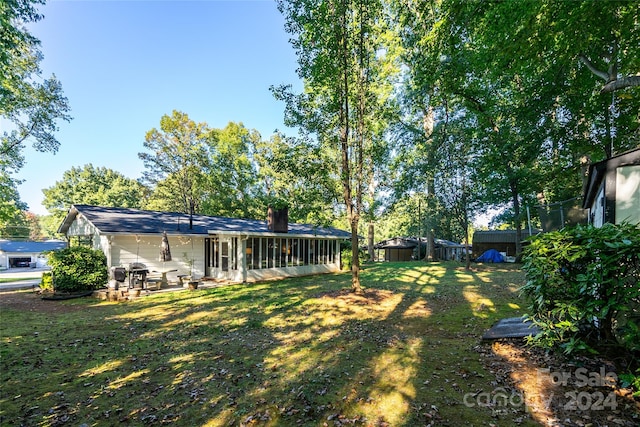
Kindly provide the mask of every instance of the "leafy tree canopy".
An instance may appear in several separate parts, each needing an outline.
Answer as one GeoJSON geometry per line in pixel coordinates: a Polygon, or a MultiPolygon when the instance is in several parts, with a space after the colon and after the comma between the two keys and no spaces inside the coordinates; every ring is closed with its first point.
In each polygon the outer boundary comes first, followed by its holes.
{"type": "Polygon", "coordinates": [[[39,64],[43,56],[39,49],[39,41],[26,30],[25,24],[38,21],[43,17],[37,12],[36,5],[44,4],[44,0],[3,0],[0,4],[0,20],[2,25],[0,33],[0,120],[6,123],[0,136],[0,180],[4,181],[0,195],[0,221],[5,223],[20,215],[20,210],[27,208],[20,200],[17,190],[18,181],[12,176],[23,167],[25,160],[23,152],[27,142],[31,142],[34,149],[38,151],[55,153],[60,145],[54,135],[59,120],[70,121],[68,101],[63,95],[61,83],[53,76],[43,79],[39,64]]]}
{"type": "Polygon", "coordinates": [[[60,224],[71,204],[86,204],[111,207],[120,207],[141,208],[149,190],[137,181],[126,177],[120,173],[104,167],[94,167],[91,163],[82,167],[74,167],[63,173],[63,177],[52,186],[43,190],[44,196],[43,204],[55,219],[54,223],[60,224]]]}

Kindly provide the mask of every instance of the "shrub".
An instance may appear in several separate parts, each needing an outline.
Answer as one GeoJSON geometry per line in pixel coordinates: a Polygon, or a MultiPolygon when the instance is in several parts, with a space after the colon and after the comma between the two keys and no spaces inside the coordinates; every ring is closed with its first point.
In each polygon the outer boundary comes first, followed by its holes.
{"type": "Polygon", "coordinates": [[[106,262],[106,257],[103,252],[85,247],[78,246],[50,252],[48,262],[52,269],[54,280],[54,290],[57,292],[75,292],[95,289],[105,284],[108,278],[108,274],[106,262]]]}
{"type": "Polygon", "coordinates": [[[606,224],[602,227],[581,226],[543,234],[530,239],[530,245],[524,249],[523,260],[527,280],[521,291],[531,299],[531,320],[541,329],[541,333],[534,337],[531,343],[550,348],[560,346],[567,354],[577,350],[591,349],[593,345],[621,345],[630,351],[637,351],[640,340],[638,317],[640,305],[640,229],[638,225],[623,224],[619,225],[606,224]]]}
{"type": "Polygon", "coordinates": [[[41,289],[46,290],[53,290],[53,280],[52,273],[50,272],[44,272],[43,271],[40,285],[39,285],[41,289]]]}
{"type": "MultiPolygon", "coordinates": [[[[351,270],[352,266],[353,256],[352,252],[351,245],[347,243],[341,249],[341,260],[342,270],[351,270]]],[[[361,266],[368,261],[368,255],[366,251],[360,248],[358,252],[359,256],[359,265],[361,266]]]]}

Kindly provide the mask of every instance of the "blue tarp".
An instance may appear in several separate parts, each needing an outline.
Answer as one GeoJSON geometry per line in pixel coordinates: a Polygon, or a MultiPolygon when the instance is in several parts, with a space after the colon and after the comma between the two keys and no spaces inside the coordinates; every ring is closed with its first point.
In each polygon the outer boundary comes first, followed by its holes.
{"type": "Polygon", "coordinates": [[[490,249],[486,251],[474,261],[478,262],[495,263],[499,263],[504,262],[504,259],[501,253],[494,249],[490,249]]]}

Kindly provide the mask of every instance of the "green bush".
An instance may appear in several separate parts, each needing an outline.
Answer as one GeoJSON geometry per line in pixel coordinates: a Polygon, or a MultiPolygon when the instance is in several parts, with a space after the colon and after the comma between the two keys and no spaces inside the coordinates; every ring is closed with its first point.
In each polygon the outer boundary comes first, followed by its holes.
{"type": "Polygon", "coordinates": [[[539,235],[531,239],[523,254],[523,265],[527,280],[521,291],[531,299],[531,319],[542,331],[532,339],[532,343],[549,348],[559,346],[567,353],[612,345],[621,346],[632,352],[639,350],[640,336],[638,325],[640,302],[640,226],[628,224],[615,225],[606,223],[603,227],[580,226],[539,235]]]}
{"type": "Polygon", "coordinates": [[[49,252],[49,262],[54,279],[54,290],[57,292],[75,292],[95,289],[102,286],[107,283],[108,275],[106,261],[106,257],[102,251],[79,246],[49,252]]]}
{"type": "MultiPolygon", "coordinates": [[[[351,270],[352,266],[353,256],[351,246],[350,244],[345,244],[341,251],[341,260],[342,270],[351,270]]],[[[359,249],[359,265],[362,266],[368,259],[368,255],[366,251],[362,249],[359,249]]]]}
{"type": "Polygon", "coordinates": [[[44,272],[43,271],[40,285],[39,285],[41,289],[46,290],[53,290],[53,280],[52,273],[50,272],[44,272]]]}

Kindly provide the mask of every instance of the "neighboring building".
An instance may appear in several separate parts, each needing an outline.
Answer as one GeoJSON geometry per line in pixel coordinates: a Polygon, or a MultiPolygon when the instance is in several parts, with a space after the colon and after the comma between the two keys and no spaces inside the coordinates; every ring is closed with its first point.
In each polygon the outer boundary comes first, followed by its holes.
{"type": "MultiPolygon", "coordinates": [[[[419,259],[424,256],[427,243],[426,238],[397,237],[378,242],[373,249],[380,250],[384,250],[384,261],[407,261],[419,259]],[[420,245],[420,251],[417,249],[420,245]]],[[[465,246],[454,242],[442,239],[434,239],[434,248],[435,258],[439,260],[464,260],[465,246]]]]}
{"type": "Polygon", "coordinates": [[[51,240],[42,242],[26,241],[22,241],[0,240],[0,269],[6,269],[31,267],[32,268],[38,267],[39,268],[47,266],[47,258],[45,252],[52,250],[62,249],[67,247],[67,243],[59,240],[51,240]]]}
{"type": "Polygon", "coordinates": [[[170,272],[167,276],[169,280],[176,280],[176,275],[188,275],[199,278],[206,277],[241,282],[340,271],[340,241],[350,238],[350,233],[332,228],[324,228],[301,224],[285,223],[284,229],[269,227],[267,221],[218,217],[122,208],[102,207],[86,205],[72,205],[58,231],[68,238],[101,250],[106,254],[108,267],[128,267],[132,263],[143,263],[151,270],[170,272]],[[167,232],[172,260],[164,262],[159,260],[163,232],[167,232]]]}
{"type": "MultiPolygon", "coordinates": [[[[480,230],[473,233],[472,246],[473,258],[477,258],[489,249],[494,249],[502,253],[508,257],[512,257],[516,256],[516,230],[480,230]]],[[[528,229],[522,229],[522,241],[532,235],[540,234],[541,230],[532,230],[531,234],[528,229]]]]}
{"type": "Polygon", "coordinates": [[[420,243],[419,239],[396,237],[382,241],[373,246],[375,250],[384,250],[384,261],[408,261],[415,259],[414,253],[420,243]]]}
{"type": "Polygon", "coordinates": [[[583,208],[588,209],[589,222],[598,228],[607,222],[617,224],[625,221],[637,224],[640,223],[640,148],[638,148],[590,165],[584,189],[583,208]]]}
{"type": "Polygon", "coordinates": [[[442,239],[434,239],[434,246],[435,258],[439,260],[449,260],[464,261],[467,251],[465,245],[450,241],[442,239]]]}

